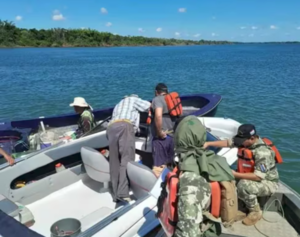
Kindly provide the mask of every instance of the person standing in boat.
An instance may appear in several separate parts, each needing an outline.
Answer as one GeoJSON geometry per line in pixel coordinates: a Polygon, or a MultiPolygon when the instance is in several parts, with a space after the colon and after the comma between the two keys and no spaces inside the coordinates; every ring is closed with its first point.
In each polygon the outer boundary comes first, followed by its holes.
{"type": "Polygon", "coordinates": [[[163,83],[159,83],[155,88],[155,96],[152,101],[151,109],[153,116],[151,123],[151,131],[153,139],[152,142],[153,169],[153,171],[158,177],[162,171],[168,163],[173,163],[174,157],[175,156],[174,147],[173,137],[167,134],[172,132],[175,123],[172,119],[169,113],[168,107],[165,100],[165,95],[168,94],[168,90],[167,86],[163,83]]]}
{"type": "Polygon", "coordinates": [[[129,192],[129,183],[126,172],[127,165],[129,161],[134,161],[135,157],[135,134],[139,128],[139,120],[140,116],[139,112],[147,112],[151,106],[150,102],[143,100],[136,95],[132,94],[123,98],[115,107],[113,111],[112,118],[108,126],[107,131],[107,135],[109,146],[109,153],[110,173],[112,185],[113,197],[113,201],[116,202],[120,199],[122,199],[126,201],[130,201],[129,192]]]}
{"type": "MultiPolygon", "coordinates": [[[[236,179],[239,180],[237,187],[238,197],[243,200],[249,210],[248,216],[243,220],[243,224],[248,226],[255,225],[262,217],[262,212],[258,202],[257,197],[273,195],[279,186],[279,175],[276,167],[275,154],[270,147],[266,145],[262,139],[256,134],[255,126],[251,124],[243,124],[238,129],[238,134],[232,139],[227,140],[206,142],[204,146],[206,149],[208,146],[223,147],[229,147],[246,148],[250,150],[253,155],[254,163],[254,172],[240,172],[232,171],[236,179]]],[[[247,169],[248,165],[244,165],[245,169],[247,169]]]]}
{"type": "Polygon", "coordinates": [[[15,162],[15,160],[1,148],[0,149],[0,155],[4,157],[7,162],[11,165],[13,165],[15,162]]]}
{"type": "Polygon", "coordinates": [[[91,106],[86,102],[84,98],[80,97],[75,97],[74,100],[75,101],[69,105],[72,107],[74,107],[75,112],[80,115],[80,118],[78,122],[78,128],[75,133],[70,136],[74,139],[75,139],[86,133],[95,127],[96,125],[95,119],[92,110],[93,110],[91,106]]]}

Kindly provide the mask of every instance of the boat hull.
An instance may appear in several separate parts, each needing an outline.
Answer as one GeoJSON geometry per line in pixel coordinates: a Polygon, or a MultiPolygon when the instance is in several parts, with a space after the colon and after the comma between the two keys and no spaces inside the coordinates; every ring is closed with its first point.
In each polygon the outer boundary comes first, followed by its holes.
{"type": "MultiPolygon", "coordinates": [[[[218,106],[222,99],[221,95],[213,94],[195,94],[193,95],[181,96],[182,103],[184,107],[193,107],[193,109],[187,111],[187,113],[197,116],[201,116],[212,117],[216,114],[218,106]]],[[[0,131],[2,126],[4,126],[10,123],[11,126],[15,128],[30,128],[34,130],[38,128],[42,120],[45,125],[52,127],[63,127],[72,125],[76,124],[79,118],[79,114],[72,113],[58,116],[46,117],[42,116],[38,118],[26,120],[20,120],[8,122],[4,122],[0,123],[0,131]]],[[[95,118],[98,121],[103,120],[109,117],[113,113],[113,108],[107,108],[93,111],[95,118]]],[[[147,113],[141,113],[141,117],[140,122],[145,124],[147,117],[147,113]]]]}

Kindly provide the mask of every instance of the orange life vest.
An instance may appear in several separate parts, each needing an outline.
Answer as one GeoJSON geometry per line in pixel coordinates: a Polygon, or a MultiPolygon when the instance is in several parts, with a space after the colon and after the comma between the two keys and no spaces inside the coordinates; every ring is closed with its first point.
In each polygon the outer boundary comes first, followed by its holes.
{"type": "MultiPolygon", "coordinates": [[[[238,151],[238,156],[237,171],[241,173],[252,173],[254,172],[255,160],[252,149],[244,148],[239,148],[238,151]]],[[[260,146],[269,146],[274,151],[275,155],[275,159],[276,163],[280,164],[283,163],[283,160],[281,155],[276,147],[270,140],[266,138],[262,138],[265,144],[260,144],[255,147],[256,148],[260,146]]],[[[276,167],[272,167],[271,169],[274,168],[276,167]]]]}
{"type": "Polygon", "coordinates": [[[176,92],[172,92],[165,95],[165,99],[169,112],[170,116],[178,117],[182,115],[183,112],[181,100],[178,93],[176,92]]]}
{"type": "MultiPolygon", "coordinates": [[[[156,215],[160,221],[163,228],[168,237],[170,237],[174,234],[178,219],[177,207],[178,203],[178,198],[177,194],[179,190],[179,172],[176,166],[173,171],[167,174],[165,182],[162,182],[161,187],[162,187],[162,191],[157,204],[158,210],[156,215]]],[[[221,188],[219,182],[210,182],[211,190],[211,206],[210,213],[216,218],[220,217],[221,197],[221,188]]]]}

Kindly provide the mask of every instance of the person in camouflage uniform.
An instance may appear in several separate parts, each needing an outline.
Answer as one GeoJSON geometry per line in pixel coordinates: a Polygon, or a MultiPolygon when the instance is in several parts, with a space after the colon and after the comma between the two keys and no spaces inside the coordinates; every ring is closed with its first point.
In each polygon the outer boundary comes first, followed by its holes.
{"type": "Polygon", "coordinates": [[[243,223],[248,226],[256,224],[262,218],[262,212],[258,202],[257,197],[268,196],[272,195],[279,188],[279,175],[276,167],[275,154],[273,150],[263,142],[263,141],[256,133],[255,125],[249,124],[243,124],[238,129],[238,134],[232,139],[222,141],[208,142],[203,146],[208,147],[208,146],[227,147],[244,147],[249,149],[252,151],[255,160],[254,173],[240,173],[233,171],[235,178],[240,180],[238,181],[237,188],[238,197],[243,200],[249,210],[249,213],[247,217],[243,219],[243,223]]]}
{"type": "Polygon", "coordinates": [[[76,97],[75,99],[74,97],[74,102],[69,106],[74,107],[75,112],[78,114],[80,114],[80,118],[78,122],[78,128],[75,133],[70,136],[74,139],[75,139],[86,133],[95,127],[96,125],[95,119],[93,114],[91,106],[86,102],[84,98],[80,97],[76,97]]]}
{"type": "Polygon", "coordinates": [[[206,150],[202,147],[205,143],[207,136],[206,130],[200,121],[196,116],[184,116],[177,121],[174,127],[174,140],[175,150],[179,158],[179,163],[178,167],[180,172],[179,180],[178,201],[178,220],[173,237],[191,237],[214,236],[219,236],[221,231],[221,227],[217,220],[209,213],[211,194],[211,188],[209,182],[216,181],[224,181],[235,180],[230,168],[225,159],[217,155],[212,150],[206,150]]]}
{"type": "Polygon", "coordinates": [[[196,237],[201,236],[202,232],[201,233],[200,225],[203,221],[203,210],[208,209],[208,205],[211,197],[211,188],[207,181],[201,176],[191,172],[184,172],[180,177],[180,183],[178,205],[178,221],[174,237],[196,237]]]}

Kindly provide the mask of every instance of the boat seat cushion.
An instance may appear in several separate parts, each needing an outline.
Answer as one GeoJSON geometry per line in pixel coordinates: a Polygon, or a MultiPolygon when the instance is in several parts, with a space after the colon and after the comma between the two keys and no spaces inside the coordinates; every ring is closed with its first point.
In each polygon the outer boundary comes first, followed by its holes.
{"type": "Polygon", "coordinates": [[[110,172],[109,163],[107,159],[98,151],[89,147],[82,147],[81,150],[81,154],[82,160],[88,176],[92,179],[99,182],[104,183],[109,182],[110,180],[110,172]]]}
{"type": "Polygon", "coordinates": [[[134,195],[137,199],[141,198],[147,195],[151,190],[155,184],[157,180],[157,178],[152,170],[145,166],[136,162],[130,161],[127,165],[127,174],[130,181],[130,186],[132,191],[134,195]]]}

